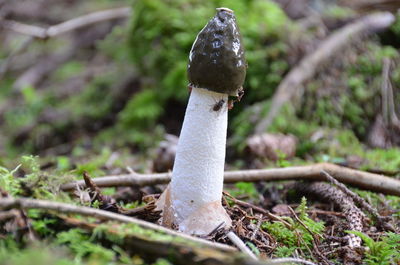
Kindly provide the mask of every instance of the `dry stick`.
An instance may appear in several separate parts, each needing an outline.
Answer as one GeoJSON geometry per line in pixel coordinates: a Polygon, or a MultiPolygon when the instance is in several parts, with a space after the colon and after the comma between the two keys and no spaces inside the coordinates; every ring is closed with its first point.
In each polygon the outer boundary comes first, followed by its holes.
{"type": "Polygon", "coordinates": [[[334,185],[348,196],[352,198],[355,203],[359,205],[365,210],[372,214],[373,216],[383,228],[395,232],[395,230],[391,225],[387,223],[387,218],[380,216],[380,215],[376,209],[375,209],[362,198],[358,195],[352,191],[350,190],[343,184],[338,181],[327,172],[323,170],[321,173],[330,183],[334,185]]]}
{"type": "Polygon", "coordinates": [[[378,12],[380,13],[371,14],[361,18],[350,24],[343,27],[332,34],[328,38],[322,42],[316,50],[302,59],[299,64],[288,73],[279,85],[272,99],[272,104],[266,117],[259,122],[255,129],[255,133],[257,134],[265,132],[279,113],[282,106],[291,99],[305,81],[311,78],[319,67],[331,57],[343,49],[343,47],[361,35],[370,32],[375,32],[387,28],[393,23],[395,19],[394,15],[388,12],[378,12]]]}
{"type": "Polygon", "coordinates": [[[273,220],[281,222],[288,228],[291,229],[292,227],[290,224],[279,216],[275,215],[268,211],[262,208],[247,202],[242,201],[237,199],[228,193],[227,192],[223,192],[223,194],[231,199],[234,203],[238,205],[246,208],[250,208],[258,212],[262,213],[266,215],[273,220]]]}
{"type": "MultiPolygon", "coordinates": [[[[289,206],[288,208],[294,217],[309,233],[312,237],[313,245],[314,250],[319,257],[327,264],[329,264],[329,262],[327,258],[320,252],[318,248],[319,242],[319,236],[318,236],[313,232],[309,229],[309,228],[297,215],[293,209],[289,206]]],[[[313,253],[309,249],[311,256],[313,256],[313,253]]]]}
{"type": "Polygon", "coordinates": [[[288,208],[296,220],[306,229],[316,242],[316,237],[314,232],[312,232],[309,228],[297,215],[293,209],[289,206],[288,208]]]}
{"type": "MultiPolygon", "coordinates": [[[[312,165],[293,167],[271,169],[251,170],[235,171],[225,172],[224,179],[225,183],[246,182],[269,181],[296,180],[320,180],[325,181],[325,177],[321,176],[320,172],[324,170],[332,175],[340,182],[352,185],[356,187],[386,194],[400,196],[400,180],[373,173],[365,172],[336,165],[328,163],[320,163],[312,165]]],[[[129,174],[124,175],[100,177],[91,179],[100,187],[130,186],[132,185],[143,186],[161,184],[166,184],[170,182],[171,173],[149,174],[148,175],[135,173],[134,175],[129,174]]],[[[77,185],[84,186],[84,181],[75,181],[77,182],[68,183],[61,186],[61,190],[73,190],[77,185]]]]}
{"type": "MultiPolygon", "coordinates": [[[[363,227],[363,220],[365,216],[361,210],[355,205],[353,199],[347,195],[342,191],[336,187],[332,185],[325,182],[314,182],[310,183],[297,183],[295,188],[302,193],[309,194],[313,194],[319,197],[318,199],[326,201],[332,203],[342,211],[348,223],[349,229],[350,230],[362,231],[363,227]]],[[[361,238],[352,234],[350,234],[345,237],[348,243],[351,248],[358,247],[361,245],[361,238]]]]}
{"type": "Polygon", "coordinates": [[[234,232],[230,231],[226,234],[229,239],[230,239],[232,243],[238,247],[243,253],[247,254],[250,258],[254,260],[258,260],[258,259],[255,255],[245,244],[234,232]]]}
{"type": "Polygon", "coordinates": [[[253,241],[255,239],[256,235],[260,229],[263,217],[262,213],[261,215],[256,214],[255,216],[259,219],[258,220],[256,226],[256,227],[253,231],[251,237],[250,235],[250,240],[253,241]]]}
{"type": "Polygon", "coordinates": [[[340,212],[328,211],[318,209],[314,209],[312,210],[308,210],[307,213],[312,213],[310,214],[316,213],[314,214],[328,215],[332,215],[340,217],[344,217],[344,214],[340,212]]]}
{"type": "Polygon", "coordinates": [[[309,265],[316,265],[315,263],[308,261],[296,258],[276,258],[278,259],[267,260],[272,264],[280,264],[293,263],[297,263],[309,265]]]}
{"type": "Polygon", "coordinates": [[[379,213],[370,205],[364,200],[355,193],[347,188],[347,187],[338,181],[327,172],[323,170],[321,173],[330,183],[336,186],[341,190],[347,195],[350,197],[358,204],[363,208],[369,212],[375,217],[377,218],[379,217],[379,213]]]}
{"type": "Polygon", "coordinates": [[[0,222],[4,222],[3,223],[11,219],[13,219],[17,217],[19,213],[19,210],[13,209],[12,210],[6,211],[4,211],[0,212],[0,222]]]}
{"type": "Polygon", "coordinates": [[[40,27],[26,24],[11,20],[4,20],[1,22],[3,27],[7,29],[12,30],[19,33],[31,36],[41,39],[46,39],[51,37],[55,37],[68,32],[84,27],[101,22],[103,21],[129,17],[131,12],[131,7],[121,7],[123,8],[118,8],[106,10],[95,12],[78,17],[72,19],[47,28],[40,27]]]}
{"type": "Polygon", "coordinates": [[[234,251],[235,249],[226,245],[218,243],[214,243],[209,241],[184,234],[147,222],[134,218],[110,212],[83,206],[77,206],[69,204],[49,201],[21,198],[0,198],[0,209],[6,210],[14,208],[17,209],[39,209],[59,212],[60,213],[65,213],[80,214],[86,216],[113,221],[117,221],[125,223],[132,223],[141,226],[142,228],[154,230],[158,232],[167,234],[175,237],[179,237],[187,240],[224,251],[234,251]]]}

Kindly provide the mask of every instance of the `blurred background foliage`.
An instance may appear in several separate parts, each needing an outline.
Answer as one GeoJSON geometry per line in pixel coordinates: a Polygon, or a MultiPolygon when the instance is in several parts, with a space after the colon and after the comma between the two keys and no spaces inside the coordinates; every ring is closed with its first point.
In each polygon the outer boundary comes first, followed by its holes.
{"type": "MultiPolygon", "coordinates": [[[[249,67],[245,84],[245,95],[230,113],[228,148],[228,162],[237,161],[237,165],[245,165],[240,162],[247,138],[252,134],[255,126],[268,111],[272,95],[283,78],[306,54],[312,52],[325,37],[343,25],[356,19],[361,14],[338,1],[299,1],[289,7],[281,1],[253,0],[162,0],[112,1],[88,2],[50,3],[42,0],[35,4],[24,1],[9,4],[5,17],[12,19],[23,18],[23,22],[41,25],[55,24],[92,11],[127,5],[132,6],[131,18],[110,21],[46,40],[33,40],[26,49],[16,55],[2,76],[0,87],[0,145],[1,159],[5,162],[22,154],[38,154],[42,156],[68,156],[93,152],[100,154],[104,148],[108,150],[124,150],[128,153],[149,155],[166,134],[179,135],[188,96],[186,70],[188,53],[197,34],[214,14],[216,7],[224,6],[234,10],[242,33],[249,67]],[[293,8],[303,6],[322,19],[318,22],[306,27],[307,17],[303,12],[293,13],[293,8]],[[45,5],[50,15],[40,15],[34,11],[45,5]],[[36,71],[40,77],[29,79],[29,71],[36,71]]],[[[297,158],[318,161],[344,159],[352,153],[365,159],[369,134],[381,108],[382,60],[387,57],[392,61],[391,80],[396,93],[400,84],[399,60],[400,32],[400,18],[390,29],[381,34],[362,38],[319,69],[318,74],[304,85],[304,93],[285,107],[272,125],[269,131],[295,135],[298,139],[297,158]]],[[[0,49],[3,64],[9,55],[26,40],[26,36],[3,29],[0,39],[4,44],[0,49]]],[[[394,147],[390,151],[400,155],[398,148],[394,147]]],[[[395,102],[399,104],[399,96],[395,94],[395,102]]],[[[400,166],[397,161],[391,168],[400,166]]]]}

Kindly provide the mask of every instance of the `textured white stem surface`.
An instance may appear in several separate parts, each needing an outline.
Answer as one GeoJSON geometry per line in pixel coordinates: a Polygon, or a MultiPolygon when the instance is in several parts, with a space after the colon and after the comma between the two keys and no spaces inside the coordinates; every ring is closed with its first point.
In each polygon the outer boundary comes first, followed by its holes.
{"type": "MultiPolygon", "coordinates": [[[[179,140],[173,171],[171,183],[171,192],[172,206],[177,224],[183,224],[181,223],[201,208],[210,203],[215,203],[220,205],[223,186],[223,178],[225,158],[227,123],[227,103],[228,99],[226,94],[217,93],[199,88],[193,88],[189,100],[179,140]],[[222,98],[225,101],[220,110],[215,111],[213,108],[222,98]]],[[[180,225],[179,229],[183,231],[186,229],[180,225]]],[[[213,225],[211,221],[210,226],[213,225]]]]}

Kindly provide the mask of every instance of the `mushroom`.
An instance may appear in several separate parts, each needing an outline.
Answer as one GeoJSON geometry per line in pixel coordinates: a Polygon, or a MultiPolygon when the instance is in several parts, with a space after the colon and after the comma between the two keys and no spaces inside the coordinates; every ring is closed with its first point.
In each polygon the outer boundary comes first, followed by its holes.
{"type": "Polygon", "coordinates": [[[243,93],[242,85],[244,81],[247,67],[242,42],[233,11],[227,8],[217,8],[217,13],[199,33],[190,51],[188,69],[189,86],[191,91],[178,144],[172,175],[171,183],[159,200],[163,205],[163,214],[162,221],[164,225],[177,227],[182,232],[199,235],[206,235],[223,223],[228,228],[231,224],[231,220],[221,203],[222,196],[228,113],[228,96],[240,97],[243,93]]]}

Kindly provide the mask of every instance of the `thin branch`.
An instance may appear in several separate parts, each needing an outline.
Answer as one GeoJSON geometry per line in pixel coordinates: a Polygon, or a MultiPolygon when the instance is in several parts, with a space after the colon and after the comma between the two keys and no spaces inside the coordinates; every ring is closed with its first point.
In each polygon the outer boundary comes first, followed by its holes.
{"type": "MultiPolygon", "coordinates": [[[[313,248],[315,252],[320,258],[324,260],[325,264],[330,264],[327,258],[319,251],[318,246],[320,245],[319,242],[319,235],[311,231],[309,227],[301,220],[293,209],[289,206],[288,208],[294,217],[309,233],[312,236],[313,248]]],[[[309,249],[311,256],[314,257],[313,253],[307,246],[307,249],[309,249]]]]}
{"type": "Polygon", "coordinates": [[[297,263],[309,265],[316,265],[315,263],[308,261],[296,258],[279,258],[275,259],[267,260],[272,264],[278,264],[293,263],[297,263]]]}
{"type": "MultiPolygon", "coordinates": [[[[22,73],[15,81],[13,85],[14,89],[18,91],[28,85],[35,87],[41,83],[45,78],[45,77],[50,75],[54,71],[59,68],[60,65],[68,61],[76,55],[76,54],[81,48],[90,46],[96,41],[103,38],[111,31],[112,27],[100,27],[95,30],[93,28],[89,29],[85,29],[85,31],[80,34],[79,38],[74,38],[71,45],[66,46],[56,53],[46,56],[38,61],[38,62],[22,73]]],[[[23,131],[31,131],[28,125],[23,131]]]]}
{"type": "Polygon", "coordinates": [[[359,196],[357,194],[350,190],[343,184],[338,181],[332,176],[327,172],[323,170],[321,173],[330,183],[336,186],[343,192],[354,200],[354,202],[358,204],[363,208],[369,212],[375,217],[379,217],[379,213],[375,209],[359,196]]]}
{"type": "Polygon", "coordinates": [[[50,211],[55,211],[61,213],[81,214],[82,215],[112,221],[135,224],[141,226],[142,228],[154,230],[158,232],[181,238],[210,247],[216,248],[223,251],[233,251],[233,248],[224,244],[216,243],[177,232],[173,230],[162,227],[155,224],[143,221],[135,218],[129,217],[114,213],[93,208],[86,207],[51,201],[20,198],[0,198],[0,209],[4,210],[15,209],[40,209],[50,211]]]}
{"type": "Polygon", "coordinates": [[[343,184],[338,181],[332,176],[324,170],[320,172],[330,183],[334,185],[344,193],[348,196],[352,198],[354,202],[373,215],[373,216],[383,228],[394,232],[395,230],[391,225],[387,223],[387,218],[381,216],[376,209],[375,209],[362,198],[358,195],[349,189],[343,184]]]}
{"type": "MultiPolygon", "coordinates": [[[[338,181],[363,189],[379,192],[386,194],[400,196],[400,180],[382,175],[357,170],[328,163],[320,163],[311,165],[292,167],[254,170],[232,171],[224,173],[224,179],[225,183],[247,182],[268,181],[297,180],[320,180],[325,181],[325,177],[321,176],[320,172],[324,170],[335,177],[338,181]]],[[[101,177],[91,179],[100,187],[129,186],[135,185],[138,186],[144,186],[169,183],[172,173],[151,174],[131,174],[101,177]]],[[[84,186],[84,181],[75,181],[77,182],[68,183],[61,186],[61,190],[73,190],[77,185],[84,186]]]]}
{"type": "Polygon", "coordinates": [[[19,33],[31,36],[37,38],[41,39],[45,39],[58,36],[71,31],[94,24],[105,21],[110,20],[129,17],[131,12],[131,7],[121,7],[123,8],[118,8],[94,12],[51,26],[47,28],[43,28],[38,26],[30,25],[11,20],[2,20],[2,26],[7,29],[12,30],[19,33]]]}
{"type": "Polygon", "coordinates": [[[229,239],[230,239],[232,243],[236,246],[244,253],[254,260],[258,260],[258,259],[255,255],[245,244],[234,232],[230,231],[226,234],[229,239]]]}
{"type": "Polygon", "coordinates": [[[16,210],[12,209],[14,210],[4,211],[0,212],[0,222],[4,222],[9,220],[10,219],[15,218],[18,213],[17,214],[17,210],[16,210]]]}
{"type": "Polygon", "coordinates": [[[247,202],[242,201],[237,199],[228,193],[227,192],[223,192],[224,195],[226,196],[236,204],[243,207],[248,208],[250,208],[267,216],[271,219],[277,221],[282,222],[287,228],[291,229],[292,227],[290,224],[279,216],[275,215],[268,211],[262,208],[247,202]]]}
{"type": "Polygon", "coordinates": [[[371,14],[361,18],[350,24],[343,27],[332,34],[320,44],[318,48],[310,54],[306,56],[300,61],[299,65],[292,69],[285,77],[279,85],[272,99],[272,104],[266,117],[259,122],[255,129],[255,133],[257,134],[265,132],[279,113],[282,106],[287,102],[292,99],[294,95],[304,82],[311,78],[319,67],[331,57],[342,50],[344,46],[349,44],[363,34],[382,30],[390,26],[395,20],[394,15],[388,12],[378,12],[380,13],[371,14]]]}
{"type": "Polygon", "coordinates": [[[313,241],[316,241],[316,237],[317,238],[314,232],[312,232],[309,228],[297,215],[293,209],[289,206],[288,209],[289,209],[291,213],[294,217],[308,232],[313,238],[313,241]]]}
{"type": "MultiPolygon", "coordinates": [[[[313,182],[311,183],[296,183],[295,189],[301,193],[308,194],[312,194],[316,196],[318,200],[322,200],[327,202],[332,203],[342,211],[347,221],[348,226],[348,230],[363,231],[363,221],[365,217],[364,213],[355,205],[353,199],[345,193],[338,188],[332,185],[325,182],[313,182]]],[[[355,248],[361,246],[361,238],[353,234],[350,234],[345,237],[350,248],[355,248]]]]}
{"type": "Polygon", "coordinates": [[[257,234],[260,229],[262,223],[263,217],[263,215],[261,214],[259,215],[257,214],[255,215],[258,219],[256,226],[256,227],[253,231],[250,237],[250,239],[252,242],[255,238],[257,234]]]}

